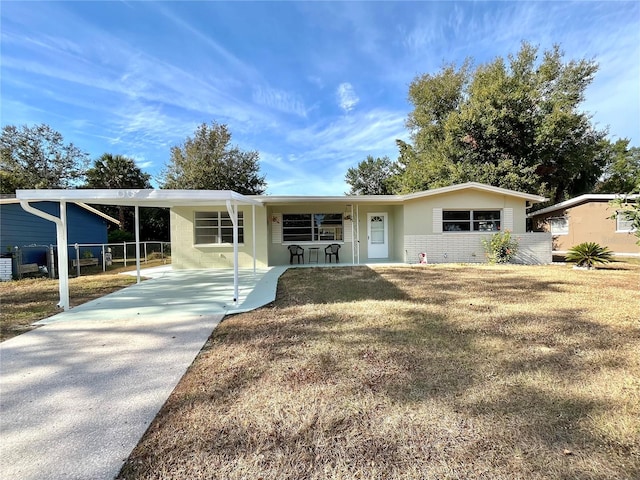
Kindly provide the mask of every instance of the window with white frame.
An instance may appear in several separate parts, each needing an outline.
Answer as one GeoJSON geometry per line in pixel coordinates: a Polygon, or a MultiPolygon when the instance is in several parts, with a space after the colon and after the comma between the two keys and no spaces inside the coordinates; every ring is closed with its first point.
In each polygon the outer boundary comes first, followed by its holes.
{"type": "MultiPolygon", "coordinates": [[[[233,243],[233,224],[228,211],[202,211],[195,212],[194,223],[194,244],[224,244],[233,243]]],[[[244,231],[243,212],[238,211],[238,243],[244,243],[244,231]]]]}
{"type": "Polygon", "coordinates": [[[284,213],[282,217],[282,234],[283,242],[288,243],[339,241],[343,241],[343,217],[341,213],[314,213],[316,214],[306,213],[288,214],[284,213]]]}
{"type": "Polygon", "coordinates": [[[625,211],[616,211],[616,232],[634,232],[635,230],[633,223],[633,221],[629,216],[625,214],[625,211]]]}
{"type": "Polygon", "coordinates": [[[443,228],[443,232],[488,232],[501,230],[501,210],[443,210],[442,214],[443,228]]]}
{"type": "Polygon", "coordinates": [[[547,219],[549,220],[550,232],[554,235],[567,235],[569,232],[569,224],[568,217],[564,216],[560,217],[554,217],[547,219]]]}

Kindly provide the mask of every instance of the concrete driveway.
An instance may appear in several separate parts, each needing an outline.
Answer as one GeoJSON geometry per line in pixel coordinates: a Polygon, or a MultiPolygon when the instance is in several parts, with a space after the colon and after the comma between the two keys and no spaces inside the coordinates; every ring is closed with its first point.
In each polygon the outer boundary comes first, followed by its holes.
{"type": "Polygon", "coordinates": [[[0,478],[28,480],[61,479],[113,479],[213,330],[226,314],[249,310],[274,300],[278,276],[286,269],[277,269],[259,272],[242,272],[239,307],[230,303],[232,285],[229,281],[229,272],[159,272],[156,277],[47,319],[41,327],[0,344],[0,478]]]}

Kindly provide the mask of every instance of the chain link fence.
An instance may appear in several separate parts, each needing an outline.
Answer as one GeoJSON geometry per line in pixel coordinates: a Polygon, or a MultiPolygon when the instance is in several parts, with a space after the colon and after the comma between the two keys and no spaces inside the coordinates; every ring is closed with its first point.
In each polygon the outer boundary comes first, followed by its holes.
{"type": "MultiPolygon", "coordinates": [[[[107,270],[116,267],[127,267],[136,263],[136,242],[121,242],[117,243],[95,244],[68,244],[69,276],[80,276],[87,267],[93,267],[91,272],[95,273],[95,269],[107,270]]],[[[2,268],[2,281],[11,278],[18,279],[35,276],[47,276],[51,278],[57,278],[57,258],[58,254],[56,245],[27,245],[13,247],[11,251],[3,255],[3,263],[11,262],[11,274],[5,274],[5,267],[2,268]]],[[[158,241],[140,242],[140,260],[143,265],[151,261],[159,261],[166,264],[171,262],[171,243],[158,241]]]]}

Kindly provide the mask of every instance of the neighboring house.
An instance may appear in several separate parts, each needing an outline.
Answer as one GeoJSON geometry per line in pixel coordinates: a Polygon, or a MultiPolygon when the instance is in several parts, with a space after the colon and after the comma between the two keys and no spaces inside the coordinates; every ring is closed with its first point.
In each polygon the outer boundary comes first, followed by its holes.
{"type": "MultiPolygon", "coordinates": [[[[585,194],[529,214],[532,221],[534,231],[550,232],[553,236],[553,249],[555,253],[562,254],[575,245],[585,242],[594,242],[607,247],[615,253],[623,255],[640,255],[640,246],[636,245],[637,237],[632,232],[631,223],[618,213],[615,207],[609,202],[621,196],[608,194],[585,194]]],[[[638,197],[631,195],[631,200],[638,197]]]]}
{"type": "MultiPolygon", "coordinates": [[[[304,262],[315,261],[317,252],[320,264],[325,260],[324,248],[333,242],[340,245],[339,255],[341,263],[418,263],[423,252],[428,263],[469,262],[486,262],[482,241],[496,232],[508,230],[514,233],[520,244],[516,261],[520,263],[551,263],[551,235],[547,233],[526,233],[527,209],[531,204],[546,201],[542,197],[476,183],[467,183],[407,195],[318,197],[314,196],[249,196],[263,206],[239,205],[239,267],[252,266],[254,253],[257,265],[261,267],[290,264],[289,245],[300,245],[304,250],[304,262]]],[[[176,269],[229,267],[233,265],[233,242],[230,216],[224,205],[215,207],[182,205],[171,207],[172,266],[176,269]]]]}
{"type": "MultiPolygon", "coordinates": [[[[22,263],[37,263],[41,265],[46,265],[47,246],[56,244],[56,229],[55,224],[25,211],[21,206],[18,199],[12,198],[0,198],[0,253],[7,253],[16,247],[20,247],[22,252],[22,263]]],[[[67,203],[68,244],[102,244],[107,243],[107,227],[109,222],[119,224],[117,220],[83,203],[67,203]]],[[[34,206],[44,212],[58,216],[60,210],[59,203],[54,201],[33,202],[34,206]]],[[[91,248],[87,247],[81,250],[90,250],[95,257],[100,256],[100,247],[91,248]]],[[[74,256],[73,248],[69,248],[69,255],[74,256]]]]}

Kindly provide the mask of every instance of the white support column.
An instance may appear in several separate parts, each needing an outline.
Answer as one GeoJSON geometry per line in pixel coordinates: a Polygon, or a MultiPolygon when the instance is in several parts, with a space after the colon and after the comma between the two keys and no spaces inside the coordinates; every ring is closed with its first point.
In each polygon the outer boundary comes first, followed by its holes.
{"type": "Polygon", "coordinates": [[[355,228],[354,223],[355,221],[353,204],[351,204],[350,207],[351,213],[350,211],[351,219],[351,227],[352,249],[352,264],[356,264],[355,249],[356,245],[355,228]]]}
{"type": "Polygon", "coordinates": [[[356,207],[356,231],[357,253],[357,263],[359,266],[360,262],[360,231],[359,226],[360,228],[359,217],[359,204],[357,204],[356,207]]]}
{"type": "Polygon", "coordinates": [[[137,283],[141,283],[140,262],[140,242],[139,219],[139,206],[135,204],[135,241],[136,261],[137,283]]]}
{"type": "Polygon", "coordinates": [[[253,270],[254,276],[256,273],[256,210],[255,205],[252,205],[252,237],[253,253],[252,251],[253,259],[253,270]]]}
{"type": "Polygon", "coordinates": [[[59,298],[58,306],[66,311],[70,309],[69,294],[68,265],[67,230],[66,201],[60,201],[60,216],[59,218],[44,212],[32,206],[25,200],[21,200],[20,204],[24,210],[46,220],[53,222],[56,226],[56,238],[58,250],[59,298]]]}
{"type": "Polygon", "coordinates": [[[234,259],[233,263],[234,273],[234,291],[233,300],[234,306],[237,306],[239,294],[238,276],[238,220],[237,213],[238,211],[237,204],[232,204],[230,200],[226,200],[226,204],[227,210],[232,221],[233,229],[233,255],[234,259]]]}
{"type": "Polygon", "coordinates": [[[59,285],[60,301],[58,306],[66,311],[70,309],[69,282],[68,259],[68,250],[67,245],[68,241],[67,226],[67,216],[66,201],[60,201],[60,223],[56,222],[56,232],[58,247],[58,265],[59,285]]]}

